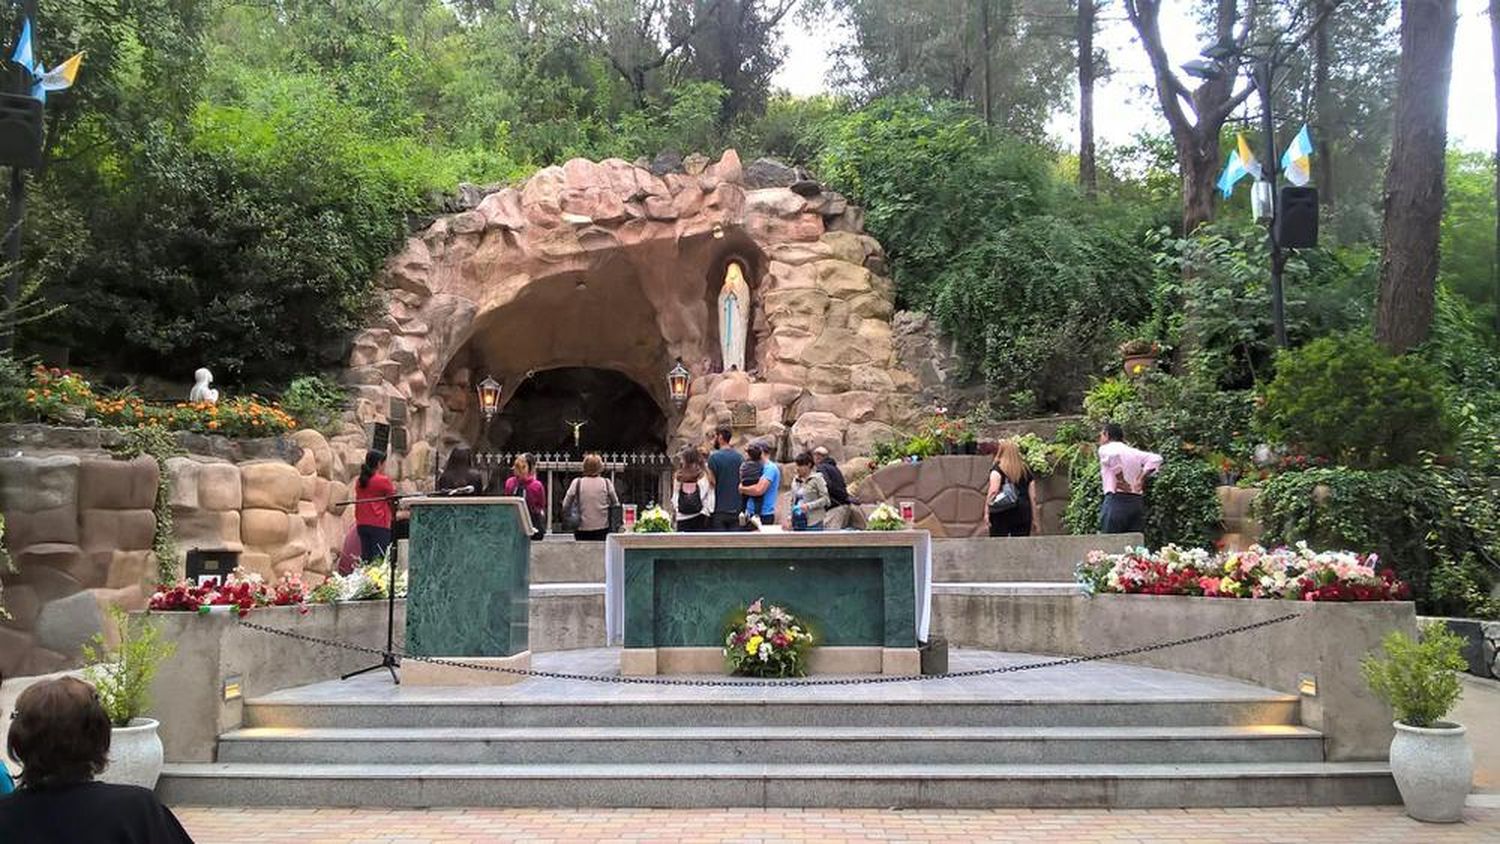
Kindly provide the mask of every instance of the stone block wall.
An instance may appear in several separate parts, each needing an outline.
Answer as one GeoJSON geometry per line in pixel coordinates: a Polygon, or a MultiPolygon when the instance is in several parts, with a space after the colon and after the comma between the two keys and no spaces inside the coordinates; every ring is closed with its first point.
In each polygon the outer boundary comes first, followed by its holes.
{"type": "MultiPolygon", "coordinates": [[[[144,608],[156,575],[154,504],[159,477],[158,464],[149,456],[123,462],[60,429],[54,441],[30,431],[27,444],[16,454],[0,459],[0,510],[6,518],[5,542],[17,571],[3,574],[4,590],[0,597],[12,617],[0,620],[0,671],[6,676],[42,674],[77,665],[80,646],[103,628],[104,608],[112,604],[132,610],[144,608]]],[[[277,446],[242,450],[217,442],[209,453],[192,453],[167,460],[175,539],[180,556],[195,548],[241,552],[241,565],[273,581],[286,574],[300,574],[312,586],[331,571],[353,516],[343,504],[359,461],[348,461],[317,431],[299,431],[277,446]],[[237,461],[213,454],[263,455],[237,461]]]]}
{"type": "MultiPolygon", "coordinates": [[[[916,527],[930,531],[935,538],[987,536],[988,525],[985,501],[992,458],[988,456],[938,456],[915,463],[903,463],[882,467],[858,484],[854,492],[865,505],[886,502],[896,506],[902,501],[913,501],[916,527]]],[[[1036,478],[1031,487],[1034,535],[1059,535],[1065,533],[1061,519],[1068,503],[1069,489],[1067,476],[1036,478]]]]}

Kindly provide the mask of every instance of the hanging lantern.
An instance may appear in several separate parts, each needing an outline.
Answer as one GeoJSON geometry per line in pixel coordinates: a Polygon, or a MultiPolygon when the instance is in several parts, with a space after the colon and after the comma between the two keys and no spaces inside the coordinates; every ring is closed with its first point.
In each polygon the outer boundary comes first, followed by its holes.
{"type": "Polygon", "coordinates": [[[677,358],[674,366],[669,372],[667,376],[670,397],[678,407],[682,407],[687,399],[690,374],[683,364],[681,359],[677,358]]]}
{"type": "Polygon", "coordinates": [[[497,412],[502,392],[502,385],[492,378],[487,376],[476,388],[481,412],[485,421],[489,422],[497,412]]]}

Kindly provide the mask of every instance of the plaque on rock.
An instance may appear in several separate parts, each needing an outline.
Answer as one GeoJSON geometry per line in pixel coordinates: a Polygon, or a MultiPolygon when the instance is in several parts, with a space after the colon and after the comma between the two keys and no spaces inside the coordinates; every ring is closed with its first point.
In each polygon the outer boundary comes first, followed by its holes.
{"type": "Polygon", "coordinates": [[[733,404],[731,408],[731,427],[735,429],[753,429],[757,423],[757,414],[756,407],[747,400],[733,404]]]}

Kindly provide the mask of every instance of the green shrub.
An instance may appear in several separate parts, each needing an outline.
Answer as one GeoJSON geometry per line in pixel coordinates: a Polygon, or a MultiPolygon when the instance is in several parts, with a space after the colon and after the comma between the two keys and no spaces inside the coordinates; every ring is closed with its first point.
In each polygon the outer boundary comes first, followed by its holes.
{"type": "Polygon", "coordinates": [[[1498,608],[1488,597],[1500,559],[1500,504],[1487,478],[1462,468],[1429,465],[1383,470],[1320,468],[1277,474],[1265,483],[1254,505],[1264,529],[1264,544],[1287,544],[1306,540],[1311,546],[1372,551],[1411,585],[1420,611],[1432,615],[1495,616],[1498,608]]]}
{"type": "Polygon", "coordinates": [[[293,379],[282,394],[280,402],[282,409],[291,414],[302,427],[328,432],[338,421],[345,407],[348,397],[345,391],[336,383],[322,376],[307,375],[293,379]]]}
{"type": "Polygon", "coordinates": [[[1392,631],[1382,640],[1383,658],[1369,653],[1361,661],[1363,676],[1373,692],[1392,707],[1398,721],[1413,727],[1430,727],[1436,725],[1454,708],[1462,694],[1463,688],[1458,672],[1465,670],[1466,662],[1461,654],[1463,640],[1440,626],[1429,626],[1416,640],[1402,631],[1392,631]]]}
{"type": "Polygon", "coordinates": [[[1345,335],[1324,338],[1277,356],[1275,379],[1267,386],[1257,420],[1269,437],[1310,455],[1326,457],[1344,465],[1366,468],[1415,464],[1423,452],[1445,453],[1453,443],[1454,426],[1444,403],[1444,390],[1438,370],[1417,356],[1390,357],[1365,335],[1345,335]]]}
{"type": "Polygon", "coordinates": [[[0,421],[9,422],[25,418],[31,415],[26,399],[26,391],[30,382],[27,368],[10,354],[0,354],[0,421]]]}
{"type": "Polygon", "coordinates": [[[107,646],[102,633],[97,633],[83,648],[86,678],[93,684],[113,726],[120,727],[128,726],[131,720],[141,716],[150,706],[149,690],[160,663],[175,653],[175,644],[162,639],[158,626],[148,617],[133,618],[119,607],[109,606],[108,613],[119,632],[119,643],[113,647],[107,646]]]}

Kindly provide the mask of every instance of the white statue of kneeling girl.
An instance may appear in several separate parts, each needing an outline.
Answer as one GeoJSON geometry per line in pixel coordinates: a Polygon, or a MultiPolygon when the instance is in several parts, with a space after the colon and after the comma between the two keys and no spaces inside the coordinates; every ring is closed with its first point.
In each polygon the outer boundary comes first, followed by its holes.
{"type": "Polygon", "coordinates": [[[216,403],[219,395],[219,391],[211,387],[213,379],[211,371],[206,368],[200,368],[195,371],[194,377],[195,383],[190,392],[189,401],[193,403],[216,403]]]}

